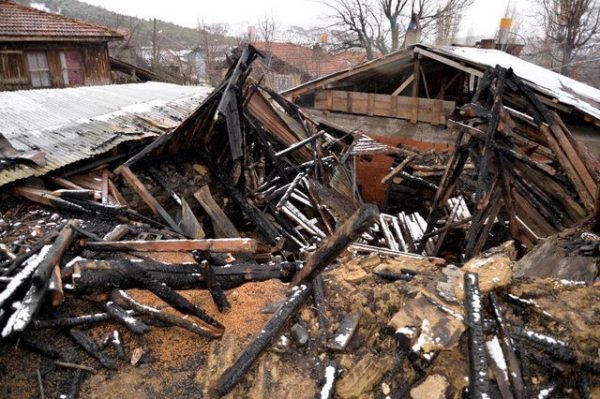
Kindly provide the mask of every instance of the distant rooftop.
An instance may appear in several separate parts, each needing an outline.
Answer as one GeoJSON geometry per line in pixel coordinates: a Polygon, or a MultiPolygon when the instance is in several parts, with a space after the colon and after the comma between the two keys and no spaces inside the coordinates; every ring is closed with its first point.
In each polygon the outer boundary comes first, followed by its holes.
{"type": "Polygon", "coordinates": [[[259,51],[268,52],[288,64],[304,71],[313,78],[330,74],[339,70],[351,67],[366,61],[366,53],[357,51],[345,51],[331,54],[324,50],[320,50],[287,42],[274,42],[270,43],[262,42],[257,42],[253,44],[259,51]]]}
{"type": "Polygon", "coordinates": [[[69,40],[102,41],[124,39],[121,34],[108,28],[71,18],[18,4],[10,0],[0,0],[0,40],[9,41],[65,41],[69,40]]]}

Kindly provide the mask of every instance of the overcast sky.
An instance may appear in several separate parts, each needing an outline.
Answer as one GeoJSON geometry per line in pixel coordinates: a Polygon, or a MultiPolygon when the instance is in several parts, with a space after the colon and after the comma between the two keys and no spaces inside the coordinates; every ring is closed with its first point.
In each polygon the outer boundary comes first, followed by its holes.
{"type": "MultiPolygon", "coordinates": [[[[280,26],[298,25],[304,27],[314,26],[324,22],[323,17],[327,15],[328,9],[317,0],[171,0],[165,1],[151,0],[83,0],[87,3],[97,5],[123,14],[146,18],[157,18],[189,27],[196,27],[198,19],[207,23],[226,22],[230,25],[232,33],[236,34],[245,31],[247,26],[256,25],[258,19],[263,17],[272,15],[278,22],[280,26]]],[[[493,36],[497,31],[499,20],[503,15],[510,0],[475,0],[473,6],[468,10],[462,25],[462,34],[493,36]]],[[[513,0],[518,10],[525,12],[523,3],[529,3],[522,0],[517,2],[513,0]]]]}

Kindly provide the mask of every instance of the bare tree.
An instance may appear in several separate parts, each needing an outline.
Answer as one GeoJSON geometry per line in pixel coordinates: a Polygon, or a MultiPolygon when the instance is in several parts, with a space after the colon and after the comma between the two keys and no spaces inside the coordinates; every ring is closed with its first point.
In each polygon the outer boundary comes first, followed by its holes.
{"type": "Polygon", "coordinates": [[[395,50],[399,48],[399,40],[401,28],[400,25],[400,18],[405,10],[406,5],[407,7],[408,0],[380,0],[380,4],[384,14],[388,22],[390,27],[391,43],[391,51],[395,50]]]}
{"type": "Polygon", "coordinates": [[[561,74],[568,75],[570,71],[570,66],[579,53],[597,37],[599,32],[600,12],[600,3],[596,0],[540,0],[539,5],[539,12],[547,43],[555,51],[550,51],[550,55],[559,65],[561,74]]]}
{"type": "Polygon", "coordinates": [[[273,16],[265,16],[258,21],[258,30],[257,35],[260,40],[264,42],[267,48],[270,49],[270,45],[275,39],[276,34],[279,28],[273,16]]]}
{"type": "Polygon", "coordinates": [[[399,49],[401,36],[405,31],[405,27],[413,13],[417,16],[426,36],[434,32],[447,33],[455,33],[458,29],[463,11],[472,4],[474,0],[412,0],[409,4],[409,0],[323,0],[324,4],[328,6],[333,12],[331,16],[332,26],[338,29],[336,36],[343,48],[363,48],[366,52],[369,59],[373,58],[375,50],[385,54],[399,49]],[[439,20],[441,25],[436,26],[439,20]]]}
{"type": "Polygon", "coordinates": [[[221,78],[221,69],[218,63],[225,58],[225,54],[227,50],[227,45],[225,38],[228,31],[228,26],[225,24],[215,23],[217,24],[209,24],[198,21],[199,45],[204,53],[206,75],[211,85],[217,85],[221,78]]]}
{"type": "Polygon", "coordinates": [[[333,12],[331,19],[333,23],[332,27],[339,30],[335,33],[342,48],[364,48],[368,59],[373,59],[377,45],[385,42],[385,38],[386,32],[382,30],[381,17],[381,10],[378,4],[373,1],[355,0],[324,0],[323,3],[329,7],[333,12]]]}

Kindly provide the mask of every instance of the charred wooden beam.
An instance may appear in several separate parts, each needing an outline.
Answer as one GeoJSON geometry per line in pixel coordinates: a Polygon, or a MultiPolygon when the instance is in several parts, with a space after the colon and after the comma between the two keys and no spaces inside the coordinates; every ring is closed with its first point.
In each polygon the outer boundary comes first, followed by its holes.
{"type": "Polygon", "coordinates": [[[33,327],[36,329],[59,328],[66,328],[100,323],[111,319],[111,315],[105,312],[99,313],[80,316],[53,319],[45,320],[33,320],[33,327]]]}
{"type": "Polygon", "coordinates": [[[240,237],[238,230],[225,213],[218,205],[212,196],[208,185],[205,185],[194,193],[194,197],[200,204],[204,210],[210,217],[216,237],[222,237],[235,238],[240,237]]]}
{"type": "Polygon", "coordinates": [[[102,366],[108,369],[116,370],[117,368],[115,361],[102,352],[96,343],[85,334],[84,332],[77,329],[71,328],[68,332],[71,338],[77,343],[90,355],[98,360],[102,366]]]}
{"type": "Polygon", "coordinates": [[[33,245],[31,247],[28,252],[18,255],[15,259],[9,260],[1,264],[0,265],[0,269],[2,269],[2,276],[7,276],[11,274],[28,259],[32,256],[38,253],[45,245],[58,236],[59,232],[55,230],[52,230],[41,238],[33,245]]]}
{"type": "Polygon", "coordinates": [[[120,174],[131,187],[142,199],[152,211],[156,215],[163,219],[173,231],[183,234],[177,223],[174,220],[150,192],[146,187],[132,171],[129,167],[122,165],[114,171],[119,174],[120,174]]]}
{"type": "Polygon", "coordinates": [[[153,307],[138,302],[123,290],[114,290],[112,293],[113,300],[133,309],[136,313],[143,314],[154,320],[182,328],[204,337],[210,338],[214,338],[213,332],[205,326],[194,322],[193,320],[180,317],[173,314],[163,312],[153,307]]]}
{"type": "Polygon", "coordinates": [[[215,271],[211,265],[205,260],[195,258],[198,263],[199,261],[200,269],[201,273],[204,279],[206,286],[210,293],[212,298],[220,312],[228,311],[231,307],[231,306],[227,298],[216,277],[215,271]]]}
{"type": "Polygon", "coordinates": [[[318,322],[319,326],[319,333],[320,339],[324,340],[326,337],[330,323],[328,318],[326,315],[325,297],[324,290],[324,284],[322,276],[317,276],[312,282],[313,299],[314,305],[317,311],[318,322]]]}
{"type": "Polygon", "coordinates": [[[217,163],[210,161],[210,157],[204,154],[203,158],[207,160],[207,164],[211,172],[219,181],[227,194],[236,205],[240,208],[242,212],[257,228],[268,244],[274,245],[280,240],[280,233],[273,223],[269,220],[265,214],[248,201],[246,196],[241,193],[231,179],[217,163]]]}
{"type": "Polygon", "coordinates": [[[313,135],[301,140],[294,144],[289,146],[285,149],[275,153],[275,157],[280,157],[306,145],[306,144],[310,143],[314,141],[318,138],[322,136],[326,133],[324,130],[320,130],[320,131],[313,135]]]}
{"type": "Polygon", "coordinates": [[[276,205],[275,208],[278,212],[282,207],[285,206],[289,199],[291,194],[293,193],[296,188],[304,178],[305,177],[307,173],[303,172],[304,173],[299,173],[289,185],[282,196],[279,201],[276,205]]]}
{"type": "Polygon", "coordinates": [[[39,264],[33,273],[32,278],[32,284],[18,307],[8,320],[2,332],[2,337],[7,337],[16,333],[23,332],[27,327],[41,306],[47,290],[50,276],[55,266],[58,265],[63,254],[69,246],[73,238],[73,230],[70,226],[79,222],[71,220],[61,231],[59,235],[39,264]]]}
{"type": "Polygon", "coordinates": [[[576,355],[572,348],[565,342],[559,339],[546,334],[540,333],[515,326],[512,328],[512,332],[515,337],[525,340],[529,343],[540,349],[545,353],[558,360],[566,362],[572,362],[576,360],[576,355]]]}
{"type": "Polygon", "coordinates": [[[115,228],[109,232],[103,237],[102,236],[102,240],[107,241],[118,241],[122,238],[129,233],[129,226],[126,224],[120,224],[116,226],[115,227],[115,228]]]}
{"type": "Polygon", "coordinates": [[[143,334],[147,333],[150,329],[150,327],[141,321],[136,319],[135,317],[127,313],[126,310],[121,307],[112,301],[107,301],[103,306],[107,313],[115,320],[127,328],[127,329],[136,334],[143,334]]]}
{"type": "Polygon", "coordinates": [[[108,241],[86,242],[85,245],[88,249],[106,251],[115,250],[120,251],[124,250],[142,252],[162,252],[185,251],[191,251],[195,250],[226,253],[230,252],[237,253],[254,253],[258,250],[258,245],[256,241],[252,239],[238,238],[229,238],[227,239],[211,239],[189,240],[167,240],[145,241],[108,241]]]}
{"type": "Polygon", "coordinates": [[[471,398],[484,399],[490,397],[490,391],[487,373],[488,368],[483,330],[482,305],[478,276],[476,273],[467,272],[464,276],[464,281],[465,297],[464,301],[465,313],[465,321],[468,327],[469,372],[469,393],[471,398]]]}
{"type": "Polygon", "coordinates": [[[11,279],[2,292],[0,292],[0,309],[7,304],[11,303],[11,300],[29,288],[28,285],[30,278],[43,260],[47,255],[51,247],[50,245],[45,245],[34,258],[30,258],[26,263],[24,268],[11,279]]]}
{"type": "Polygon", "coordinates": [[[109,335],[108,340],[109,338],[109,343],[114,346],[115,349],[118,357],[124,360],[128,359],[127,358],[122,340],[122,338],[118,331],[119,330],[113,330],[113,332],[109,335]]]}
{"type": "Polygon", "coordinates": [[[245,349],[241,353],[236,360],[218,379],[211,388],[212,396],[219,397],[226,395],[238,384],[260,354],[278,334],[290,316],[299,309],[303,302],[307,300],[312,289],[307,285],[302,284],[296,287],[285,303],[281,307],[265,325],[261,331],[245,349]]]}
{"type": "Polygon", "coordinates": [[[311,254],[304,266],[294,277],[293,284],[297,285],[303,281],[311,279],[315,277],[339,255],[347,246],[375,223],[378,217],[379,212],[376,206],[371,204],[365,204],[360,208],[330,237],[325,240],[314,253],[311,254]]]}
{"type": "MultiPolygon", "coordinates": [[[[177,290],[189,289],[206,288],[199,266],[195,264],[170,264],[151,261],[141,262],[134,262],[127,260],[95,261],[82,260],[75,263],[74,267],[75,271],[73,275],[73,290],[78,293],[90,293],[108,291],[117,288],[127,289],[132,288],[140,288],[139,283],[118,271],[122,268],[126,269],[136,266],[148,272],[153,279],[160,281],[177,290]]],[[[237,261],[224,268],[215,266],[214,270],[219,284],[224,288],[234,288],[248,281],[262,281],[275,278],[286,280],[300,267],[301,262],[288,262],[261,264],[255,264],[251,262],[241,262],[237,261]]]]}
{"type": "Polygon", "coordinates": [[[509,378],[511,380],[515,396],[516,399],[523,399],[525,396],[525,389],[519,361],[507,326],[504,320],[502,309],[494,293],[490,293],[489,297],[494,316],[498,325],[498,329],[500,334],[500,343],[506,359],[509,378]]]}
{"type": "Polygon", "coordinates": [[[206,323],[208,328],[212,331],[214,337],[220,337],[224,331],[224,326],[219,322],[213,318],[200,308],[186,299],[170,287],[161,282],[154,279],[149,273],[133,264],[132,266],[126,269],[120,268],[119,271],[123,274],[131,278],[138,283],[148,289],[175,309],[185,314],[191,315],[196,317],[204,323],[206,323]]]}

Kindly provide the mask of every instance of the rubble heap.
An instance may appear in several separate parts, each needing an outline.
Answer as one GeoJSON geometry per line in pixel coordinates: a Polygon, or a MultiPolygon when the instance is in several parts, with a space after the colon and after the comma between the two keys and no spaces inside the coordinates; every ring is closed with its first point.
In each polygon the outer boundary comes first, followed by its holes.
{"type": "MultiPolygon", "coordinates": [[[[551,392],[578,392],[582,398],[598,392],[598,290],[600,240],[592,212],[599,209],[594,164],[556,116],[548,111],[509,69],[488,70],[471,104],[461,107],[462,121],[451,122],[459,132],[454,152],[442,155],[378,143],[359,131],[346,131],[312,119],[292,103],[249,78],[253,60],[261,54],[249,45],[232,65],[224,80],[188,119],[138,150],[123,144],[120,155],[94,159],[47,176],[13,185],[2,213],[0,299],[1,357],[25,347],[43,356],[34,360],[40,388],[75,398],[82,388],[86,397],[128,396],[118,378],[144,379],[158,376],[159,383],[145,388],[146,395],[188,395],[270,397],[460,397],[466,390],[471,397],[523,398],[551,392]],[[384,179],[406,194],[419,188],[432,195],[429,206],[387,200],[387,214],[362,201],[354,170],[357,158],[385,153],[399,160],[384,179]],[[167,355],[179,350],[163,342],[172,340],[180,345],[181,356],[189,360],[177,376],[166,369],[167,355]],[[502,105],[503,95],[522,95],[531,117],[502,105]],[[186,381],[177,393],[163,386],[180,377],[186,381]],[[552,235],[556,243],[536,245],[540,238],[552,235]],[[70,371],[57,380],[51,379],[57,369],[70,371]],[[520,253],[534,249],[519,261],[520,253]]],[[[12,358],[3,372],[18,381],[12,358]]]]}

